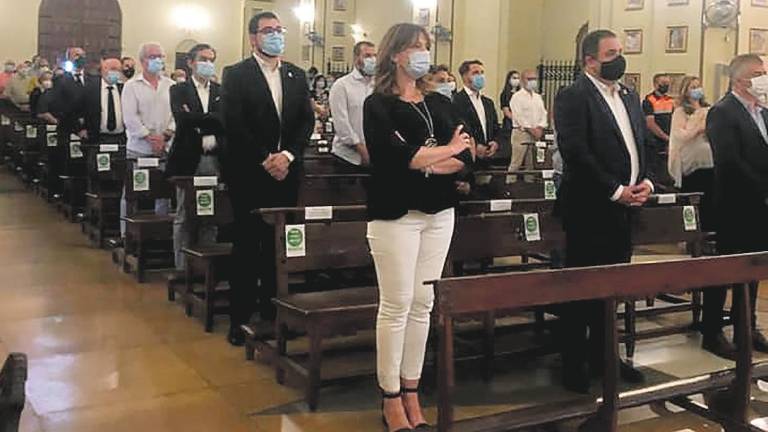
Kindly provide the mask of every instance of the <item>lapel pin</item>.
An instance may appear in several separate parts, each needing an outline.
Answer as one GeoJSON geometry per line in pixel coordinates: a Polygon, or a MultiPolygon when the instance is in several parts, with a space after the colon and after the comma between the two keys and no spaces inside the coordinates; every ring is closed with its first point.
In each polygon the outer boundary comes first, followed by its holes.
{"type": "Polygon", "coordinates": [[[289,71],[288,73],[288,77],[291,78],[293,78],[293,73],[289,71]]]}

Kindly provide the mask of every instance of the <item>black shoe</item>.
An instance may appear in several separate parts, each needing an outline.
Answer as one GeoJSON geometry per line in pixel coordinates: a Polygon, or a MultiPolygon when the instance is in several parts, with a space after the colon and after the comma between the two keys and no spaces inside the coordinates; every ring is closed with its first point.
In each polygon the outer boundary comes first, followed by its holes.
{"type": "MultiPolygon", "coordinates": [[[[382,399],[382,403],[381,407],[382,415],[382,422],[388,431],[389,425],[384,414],[384,399],[400,399],[402,395],[402,391],[397,393],[388,393],[382,390],[381,389],[382,399]]],[[[395,431],[396,432],[413,432],[413,429],[407,428],[402,428],[395,431]]]]}
{"type": "Polygon", "coordinates": [[[228,334],[227,339],[232,346],[239,347],[243,346],[245,343],[245,334],[241,328],[237,327],[231,327],[228,334]]]}
{"type": "Polygon", "coordinates": [[[735,360],[736,354],[736,349],[735,345],[728,341],[722,331],[721,331],[711,335],[705,335],[702,341],[702,348],[707,351],[719,357],[729,360],[735,360]]]}
{"type": "Polygon", "coordinates": [[[768,353],[768,340],[762,332],[756,329],[752,332],[752,338],[753,346],[754,350],[764,353],[768,353]]]}
{"type": "Polygon", "coordinates": [[[586,369],[585,365],[568,365],[564,362],[562,381],[564,389],[572,392],[582,394],[589,394],[590,387],[590,383],[588,371],[586,369]]]}
{"type": "MultiPolygon", "coordinates": [[[[421,423],[413,427],[414,432],[415,431],[423,431],[430,430],[431,426],[427,423],[421,423]]],[[[402,395],[404,395],[410,393],[418,393],[420,389],[416,388],[406,388],[402,389],[402,395]]],[[[410,416],[408,416],[408,413],[407,408],[406,410],[406,417],[407,415],[409,418],[409,422],[410,420],[410,416]]],[[[405,409],[405,404],[404,407],[405,409]]]]}
{"type": "Polygon", "coordinates": [[[635,368],[627,362],[623,360],[620,360],[619,365],[619,374],[621,379],[626,382],[631,383],[642,383],[646,380],[642,372],[635,368]]]}

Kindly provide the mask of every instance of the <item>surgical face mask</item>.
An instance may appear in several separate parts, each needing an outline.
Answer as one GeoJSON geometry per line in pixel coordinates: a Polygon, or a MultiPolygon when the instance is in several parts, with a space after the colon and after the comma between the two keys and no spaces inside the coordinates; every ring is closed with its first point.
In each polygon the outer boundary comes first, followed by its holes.
{"type": "Polygon", "coordinates": [[[285,50],[285,35],[280,32],[272,32],[264,36],[262,42],[261,51],[266,55],[272,57],[277,57],[283,55],[285,50]]]}
{"type": "Polygon", "coordinates": [[[23,76],[27,76],[30,74],[31,70],[31,68],[29,67],[25,67],[19,70],[19,74],[23,76]]]}
{"type": "Polygon", "coordinates": [[[132,78],[134,76],[135,72],[135,68],[131,67],[129,67],[123,69],[123,75],[128,79],[132,78]]]}
{"type": "Polygon", "coordinates": [[[151,58],[148,62],[147,72],[151,74],[156,75],[160,74],[163,70],[165,66],[164,62],[162,58],[151,58]]]}
{"type": "Polygon", "coordinates": [[[176,79],[176,83],[179,84],[187,82],[185,77],[179,77],[177,78],[176,79]]]}
{"type": "Polygon", "coordinates": [[[520,86],[520,82],[521,82],[519,78],[513,78],[510,78],[509,84],[514,88],[518,88],[520,86]]]}
{"type": "Polygon", "coordinates": [[[363,64],[361,70],[362,73],[367,76],[373,76],[376,70],[377,62],[375,57],[368,57],[363,60],[363,64]]]}
{"type": "Polygon", "coordinates": [[[197,75],[205,79],[209,79],[214,76],[216,71],[214,63],[210,61],[200,61],[196,63],[196,71],[197,75]]]}
{"type": "Polygon", "coordinates": [[[431,55],[427,49],[423,51],[415,51],[410,54],[408,63],[405,67],[406,73],[414,79],[417,80],[422,78],[428,74],[431,66],[432,66],[431,55]]]}
{"type": "Polygon", "coordinates": [[[763,75],[751,79],[752,86],[747,90],[755,97],[763,99],[768,97],[768,75],[763,75]]]}
{"type": "Polygon", "coordinates": [[[50,89],[53,87],[53,83],[52,80],[45,80],[41,81],[41,85],[45,90],[50,89]]]}
{"type": "Polygon", "coordinates": [[[5,64],[4,69],[4,70],[6,73],[10,73],[14,72],[15,68],[15,66],[16,65],[8,63],[10,64],[5,64]]]}
{"type": "Polygon", "coordinates": [[[705,95],[704,92],[703,88],[694,88],[696,89],[691,89],[689,92],[689,97],[694,100],[699,101],[703,99],[705,95]]]}
{"type": "Polygon", "coordinates": [[[452,98],[454,92],[456,88],[456,82],[446,82],[437,84],[435,91],[440,94],[449,98],[452,98]]]}
{"type": "Polygon", "coordinates": [[[626,60],[622,55],[620,55],[613,60],[601,63],[600,77],[608,81],[617,81],[625,74],[627,65],[626,60]]]}
{"type": "Polygon", "coordinates": [[[118,71],[113,70],[109,70],[106,75],[105,80],[109,85],[115,85],[119,82],[120,76],[120,72],[118,71]]]}
{"type": "Polygon", "coordinates": [[[486,79],[484,74],[477,74],[472,77],[472,86],[475,90],[479,91],[483,89],[485,87],[486,83],[486,79]]]}
{"type": "Polygon", "coordinates": [[[538,81],[536,80],[531,80],[527,81],[526,89],[531,92],[536,92],[538,89],[538,81]]]}

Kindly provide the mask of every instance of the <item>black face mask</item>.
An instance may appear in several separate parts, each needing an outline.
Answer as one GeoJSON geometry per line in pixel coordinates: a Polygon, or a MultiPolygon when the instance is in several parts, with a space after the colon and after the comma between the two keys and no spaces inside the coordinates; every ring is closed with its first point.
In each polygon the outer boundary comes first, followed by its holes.
{"type": "Polygon", "coordinates": [[[670,85],[666,84],[664,84],[658,87],[658,93],[664,95],[668,93],[670,89],[670,85]]]}
{"type": "Polygon", "coordinates": [[[124,76],[129,79],[133,77],[135,73],[135,69],[133,68],[124,68],[123,71],[124,76]]]}
{"type": "Polygon", "coordinates": [[[614,59],[610,61],[601,63],[600,77],[608,81],[618,81],[625,74],[627,65],[626,60],[622,55],[620,55],[614,59]]]}

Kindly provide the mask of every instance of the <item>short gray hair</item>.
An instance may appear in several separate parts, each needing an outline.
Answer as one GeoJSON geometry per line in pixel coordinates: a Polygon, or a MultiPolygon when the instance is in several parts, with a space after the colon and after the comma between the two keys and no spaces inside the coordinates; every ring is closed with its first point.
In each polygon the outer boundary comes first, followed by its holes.
{"type": "Polygon", "coordinates": [[[759,55],[753,54],[743,54],[734,58],[731,62],[729,66],[729,77],[731,81],[738,79],[742,76],[747,66],[757,64],[763,65],[763,61],[759,55]]]}
{"type": "Polygon", "coordinates": [[[148,42],[141,45],[139,50],[138,55],[140,61],[145,60],[147,57],[147,52],[148,52],[150,48],[154,47],[158,48],[165,54],[164,50],[160,44],[156,42],[148,42]]]}

